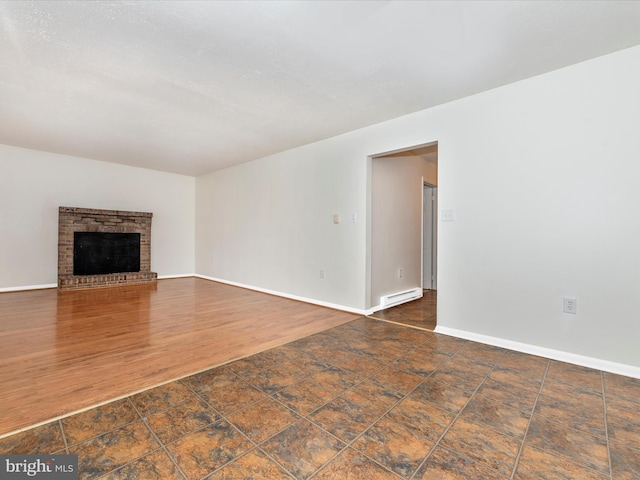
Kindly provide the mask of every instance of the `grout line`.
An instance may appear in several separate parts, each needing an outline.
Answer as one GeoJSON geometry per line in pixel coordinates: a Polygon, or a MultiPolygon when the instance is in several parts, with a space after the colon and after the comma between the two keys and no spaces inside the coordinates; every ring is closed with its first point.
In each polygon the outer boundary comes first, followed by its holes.
{"type": "Polygon", "coordinates": [[[65,450],[67,454],[71,454],[70,453],[69,447],[61,420],[57,420],[59,427],[61,431],[62,436],[65,447],[65,450]]]}
{"type": "MultiPolygon", "coordinates": [[[[335,397],[326,402],[305,415],[299,414],[302,417],[294,423],[296,423],[304,419],[322,431],[336,439],[346,446],[333,456],[322,465],[312,474],[310,478],[314,477],[321,471],[328,467],[329,464],[338,456],[351,447],[357,452],[395,476],[402,477],[377,461],[359,450],[354,448],[352,444],[356,441],[391,410],[403,400],[420,385],[422,381],[407,393],[405,394],[389,386],[380,384],[371,379],[381,371],[389,367],[400,358],[402,358],[427,343],[427,341],[424,341],[388,362],[344,391],[335,397]],[[315,422],[310,416],[314,413],[335,400],[344,396],[347,392],[351,391],[366,381],[369,380],[377,385],[395,391],[402,395],[400,399],[397,401],[374,420],[359,434],[350,441],[345,441],[327,430],[323,427],[315,422]]],[[[331,367],[347,373],[356,373],[329,363],[327,367],[324,371],[331,367]]],[[[277,399],[274,398],[277,402],[282,403],[277,399]]],[[[323,363],[327,362],[318,359],[323,363]]],[[[312,356],[317,359],[315,356],[311,355],[312,356]]],[[[308,378],[309,376],[303,377],[308,378]]],[[[288,408],[286,405],[282,404],[288,408]]]]}
{"type": "Polygon", "coordinates": [[[609,478],[613,479],[612,465],[610,445],[609,435],[608,428],[608,424],[607,407],[605,386],[604,373],[600,370],[600,375],[602,388],[602,392],[604,413],[604,418],[605,438],[606,442],[608,459],[609,467],[609,478]]]}
{"type": "MultiPolygon", "coordinates": [[[[142,457],[139,457],[126,464],[127,465],[134,462],[148,454],[161,448],[165,453],[169,457],[170,461],[174,464],[178,471],[183,477],[184,479],[188,479],[188,477],[182,470],[176,461],[170,453],[164,444],[149,425],[147,421],[147,417],[143,415],[131,399],[127,397],[129,401],[139,416],[145,426],[149,431],[153,437],[160,446],[160,448],[155,449],[150,452],[145,453],[142,457]]],[[[126,465],[124,465],[119,468],[122,468],[126,465]]],[[[110,473],[116,470],[112,470],[110,473]]]]}
{"type": "MultiPolygon", "coordinates": [[[[138,417],[128,422],[123,423],[115,426],[105,431],[103,431],[95,435],[83,439],[74,443],[68,444],[69,441],[66,437],[66,433],[64,433],[64,428],[62,422],[62,420],[69,417],[64,417],[56,421],[60,422],[60,426],[63,432],[63,437],[68,450],[73,446],[80,445],[87,442],[95,440],[97,438],[113,432],[124,427],[132,424],[142,419],[142,417],[133,403],[129,398],[130,397],[126,397],[115,401],[127,400],[134,410],[138,417]]],[[[99,406],[94,408],[100,408],[99,406]]]]}
{"type": "MultiPolygon", "coordinates": [[[[346,442],[326,430],[321,426],[317,424],[310,419],[306,419],[320,429],[336,438],[343,443],[346,443],[346,447],[340,453],[348,448],[352,448],[357,452],[391,473],[398,476],[398,474],[365,453],[352,446],[360,438],[394,408],[418,388],[426,379],[431,377],[441,366],[440,364],[438,367],[408,392],[404,394],[388,386],[380,384],[383,388],[388,388],[404,395],[381,414],[374,419],[362,432],[357,435],[350,441],[346,442]]],[[[336,397],[337,398],[341,397],[365,381],[368,380],[378,384],[371,378],[381,371],[389,367],[399,359],[411,353],[429,342],[425,341],[417,345],[372,373],[353,386],[346,390],[336,397]]],[[[450,361],[453,357],[469,343],[467,340],[462,345],[441,364],[443,365],[450,361]]],[[[321,470],[327,467],[330,462],[336,457],[334,456],[324,464],[313,474],[314,476],[321,470]]],[[[308,414],[310,415],[323,407],[319,408],[308,414]]],[[[416,473],[422,464],[422,462],[416,470],[416,473]]],[[[330,403],[334,398],[325,404],[330,403]]],[[[420,435],[420,432],[414,432],[420,435]]]]}
{"type": "MultiPolygon", "coordinates": [[[[506,353],[504,349],[500,356],[480,383],[475,389],[466,402],[436,441],[426,456],[409,479],[413,479],[418,472],[428,460],[443,439],[453,426],[467,406],[487,379],[495,369],[506,353]]],[[[462,347],[448,360],[441,365],[448,363],[454,356],[458,354],[463,347],[462,347]]],[[[466,457],[468,456],[455,451],[457,455],[466,457]]],[[[440,366],[430,375],[430,377],[439,370],[440,366]]]]}
{"type": "Polygon", "coordinates": [[[533,420],[535,410],[540,396],[543,389],[551,362],[550,360],[547,360],[547,365],[540,385],[539,390],[533,405],[528,423],[522,439],[522,441],[515,460],[513,469],[510,478],[512,479],[515,477],[521,456],[527,437],[528,432],[531,424],[533,420]]]}

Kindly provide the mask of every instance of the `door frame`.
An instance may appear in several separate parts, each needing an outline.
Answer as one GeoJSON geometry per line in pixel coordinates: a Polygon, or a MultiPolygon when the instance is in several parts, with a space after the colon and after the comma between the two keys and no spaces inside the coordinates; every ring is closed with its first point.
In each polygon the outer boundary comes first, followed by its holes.
{"type": "Polygon", "coordinates": [[[427,182],[426,183],[423,177],[422,182],[423,186],[422,191],[422,234],[421,242],[422,246],[421,255],[421,267],[422,289],[437,290],[437,221],[438,187],[427,182]],[[430,245],[430,278],[428,282],[425,281],[425,251],[425,245],[428,240],[430,245]],[[430,239],[426,239],[427,231],[427,214],[425,202],[425,196],[429,193],[433,199],[430,203],[431,210],[430,221],[428,232],[430,239]]]}

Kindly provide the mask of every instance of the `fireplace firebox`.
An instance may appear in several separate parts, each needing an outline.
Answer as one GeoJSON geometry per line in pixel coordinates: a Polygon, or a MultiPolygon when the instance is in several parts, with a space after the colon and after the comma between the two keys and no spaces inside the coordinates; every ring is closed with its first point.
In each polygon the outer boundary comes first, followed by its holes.
{"type": "Polygon", "coordinates": [[[90,209],[71,207],[59,207],[58,275],[58,288],[62,290],[157,282],[157,274],[150,271],[151,243],[151,225],[152,213],[90,209]]]}
{"type": "Polygon", "coordinates": [[[74,246],[73,275],[93,275],[126,272],[140,272],[140,233],[114,233],[92,232],[74,232],[74,246]]]}

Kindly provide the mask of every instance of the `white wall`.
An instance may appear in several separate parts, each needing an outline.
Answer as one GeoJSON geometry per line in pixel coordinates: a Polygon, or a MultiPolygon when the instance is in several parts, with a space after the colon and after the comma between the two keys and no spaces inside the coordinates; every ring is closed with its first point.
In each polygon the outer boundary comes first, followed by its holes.
{"type": "Polygon", "coordinates": [[[640,305],[637,301],[640,285],[640,189],[637,184],[640,177],[640,107],[640,46],[521,82],[196,179],[196,272],[206,275],[364,310],[368,276],[367,242],[369,238],[364,223],[332,225],[331,214],[356,212],[362,220],[369,207],[368,155],[439,141],[439,208],[454,209],[456,220],[439,225],[438,326],[640,367],[640,305]],[[578,297],[578,315],[562,314],[562,298],[565,294],[578,297]],[[329,269],[327,278],[320,281],[318,271],[322,267],[329,269]]]}
{"type": "Polygon", "coordinates": [[[192,274],[194,270],[194,243],[195,179],[190,177],[8,146],[0,144],[0,289],[57,284],[58,206],[153,212],[151,268],[160,275],[192,274]]]}
{"type": "Polygon", "coordinates": [[[353,184],[353,178],[366,178],[366,158],[356,161],[348,161],[349,155],[334,156],[332,149],[315,144],[197,178],[196,238],[196,271],[202,275],[342,306],[362,307],[359,300],[364,298],[363,272],[365,267],[365,183],[353,184]],[[340,215],[340,224],[333,224],[334,214],[340,215]],[[356,214],[356,223],[348,222],[352,214],[356,214]],[[325,270],[325,279],[321,278],[320,269],[325,270]]]}

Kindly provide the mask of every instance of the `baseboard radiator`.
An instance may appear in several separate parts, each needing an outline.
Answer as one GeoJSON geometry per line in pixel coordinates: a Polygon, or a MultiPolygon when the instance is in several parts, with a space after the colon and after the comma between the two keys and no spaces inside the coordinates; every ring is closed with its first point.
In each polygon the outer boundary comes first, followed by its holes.
{"type": "Polygon", "coordinates": [[[382,296],[380,298],[380,304],[383,308],[387,308],[416,299],[421,297],[422,292],[421,288],[417,287],[417,288],[382,296]]]}

